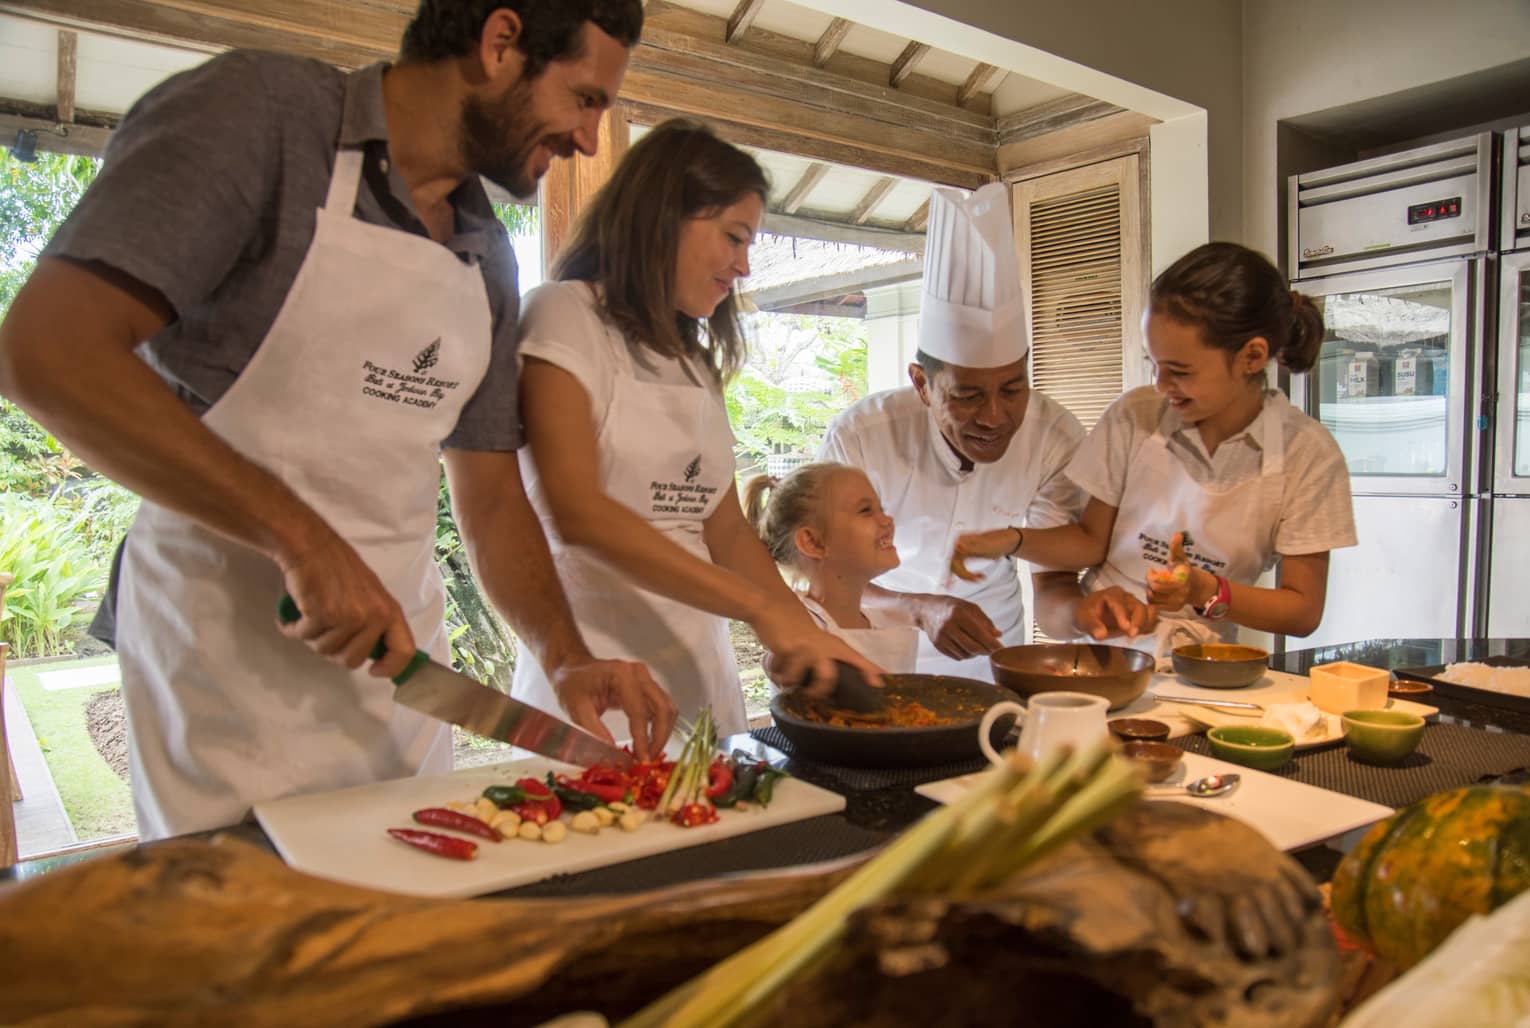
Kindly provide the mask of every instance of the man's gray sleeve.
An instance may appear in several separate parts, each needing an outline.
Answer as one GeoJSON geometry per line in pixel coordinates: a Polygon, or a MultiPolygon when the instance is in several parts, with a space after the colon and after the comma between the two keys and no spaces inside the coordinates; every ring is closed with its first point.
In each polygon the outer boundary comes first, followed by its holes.
{"type": "Polygon", "coordinates": [[[236,52],[215,58],[156,87],[137,102],[112,136],[100,174],[46,249],[44,255],[102,262],[159,291],[179,313],[209,298],[261,234],[276,184],[280,126],[259,67],[248,56],[236,52]]]}

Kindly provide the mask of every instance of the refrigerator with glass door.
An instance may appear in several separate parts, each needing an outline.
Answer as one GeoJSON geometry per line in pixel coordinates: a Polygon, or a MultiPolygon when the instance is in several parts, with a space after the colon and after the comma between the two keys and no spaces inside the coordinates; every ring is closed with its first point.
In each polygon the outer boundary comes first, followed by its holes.
{"type": "Polygon", "coordinates": [[[1324,318],[1325,334],[1317,366],[1290,379],[1292,400],[1331,431],[1350,470],[1359,545],[1332,553],[1324,615],[1320,628],[1301,645],[1327,645],[1366,639],[1459,636],[1473,619],[1479,526],[1484,498],[1477,486],[1484,438],[1479,387],[1492,239],[1493,136],[1485,133],[1290,178],[1290,260],[1295,288],[1313,298],[1324,318]]]}

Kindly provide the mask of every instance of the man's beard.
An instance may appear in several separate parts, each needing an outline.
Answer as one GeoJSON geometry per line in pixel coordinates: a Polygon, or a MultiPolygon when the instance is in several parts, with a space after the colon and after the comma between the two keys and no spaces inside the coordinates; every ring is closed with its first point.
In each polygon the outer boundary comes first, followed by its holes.
{"type": "Polygon", "coordinates": [[[487,102],[471,95],[464,100],[461,115],[459,148],[469,169],[505,189],[518,200],[534,200],[537,190],[537,177],[531,171],[530,160],[538,145],[545,142],[555,155],[567,157],[573,152],[572,140],[544,136],[545,124],[533,121],[531,83],[523,80],[517,82],[498,103],[487,102]]]}

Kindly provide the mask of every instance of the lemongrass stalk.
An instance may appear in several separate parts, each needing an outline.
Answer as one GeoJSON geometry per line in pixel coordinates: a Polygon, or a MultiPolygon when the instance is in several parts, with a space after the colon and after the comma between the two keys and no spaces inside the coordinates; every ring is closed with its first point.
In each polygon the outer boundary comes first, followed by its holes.
{"type": "Polygon", "coordinates": [[[979,890],[994,880],[995,870],[1007,857],[1006,840],[1011,836],[1033,830],[1046,822],[1055,812],[1060,804],[1056,796],[1047,785],[1043,784],[1027,792],[1011,805],[1009,796],[994,805],[1000,808],[991,831],[966,853],[956,854],[955,871],[947,880],[936,884],[936,891],[967,895],[979,890]]]}
{"type": "MultiPolygon", "coordinates": [[[[977,787],[961,800],[929,814],[840,885],[791,922],[712,968],[699,979],[699,989],[664,1022],[668,1028],[713,1028],[759,1004],[793,976],[804,965],[839,939],[851,911],[892,892],[920,865],[942,849],[968,808],[990,802],[1006,784],[1009,776],[997,772],[980,780],[977,787]]],[[[658,1023],[647,1020],[651,1006],[623,1024],[622,1028],[658,1023]]],[[[657,1002],[667,1006],[667,997],[657,1002]]]]}
{"type": "Polygon", "coordinates": [[[1002,868],[1002,876],[1006,877],[1050,852],[1070,839],[1100,826],[1140,798],[1141,791],[1140,780],[1135,771],[1118,761],[1112,761],[1096,776],[1095,780],[1075,795],[1039,830],[1012,852],[1002,868]]]}
{"type": "MultiPolygon", "coordinates": [[[[950,868],[962,865],[977,844],[991,832],[998,803],[971,803],[973,792],[962,799],[957,826],[942,851],[910,875],[903,887],[912,892],[938,891],[950,880],[950,868]]],[[[1007,761],[991,769],[979,781],[979,788],[989,791],[996,799],[1013,791],[1039,788],[1055,762],[1033,765],[1020,761],[1007,761]]]]}

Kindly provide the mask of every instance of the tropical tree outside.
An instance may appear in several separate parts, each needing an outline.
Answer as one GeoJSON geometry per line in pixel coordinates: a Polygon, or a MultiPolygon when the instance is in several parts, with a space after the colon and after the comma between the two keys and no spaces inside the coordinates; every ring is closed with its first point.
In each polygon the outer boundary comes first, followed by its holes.
{"type": "Polygon", "coordinates": [[[854,319],[761,313],[748,316],[746,326],[750,339],[748,363],[727,388],[726,397],[729,416],[737,442],[737,455],[741,469],[766,471],[773,456],[790,458],[784,463],[793,464],[814,455],[832,418],[867,392],[867,339],[864,322],[854,319]]]}

